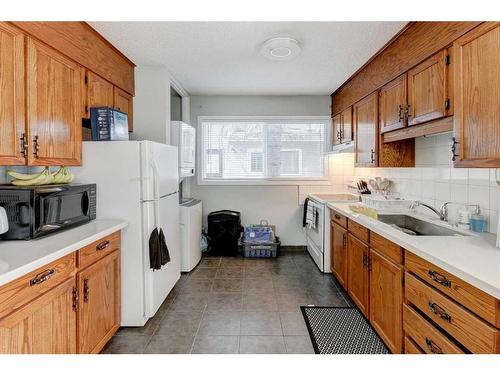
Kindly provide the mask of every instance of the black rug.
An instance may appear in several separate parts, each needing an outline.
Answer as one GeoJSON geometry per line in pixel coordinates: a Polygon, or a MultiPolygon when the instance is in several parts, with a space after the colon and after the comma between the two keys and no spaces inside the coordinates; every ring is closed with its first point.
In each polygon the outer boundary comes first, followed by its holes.
{"type": "Polygon", "coordinates": [[[332,307],[310,306],[301,306],[301,310],[305,320],[316,354],[389,354],[390,352],[362,314],[357,308],[351,307],[332,307]]]}

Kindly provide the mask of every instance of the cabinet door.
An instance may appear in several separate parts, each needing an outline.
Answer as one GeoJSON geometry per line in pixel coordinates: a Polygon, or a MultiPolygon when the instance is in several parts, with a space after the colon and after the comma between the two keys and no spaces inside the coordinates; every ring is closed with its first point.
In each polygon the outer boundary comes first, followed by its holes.
{"type": "Polygon", "coordinates": [[[129,94],[122,90],[114,86],[114,107],[123,112],[128,113],[128,128],[129,132],[133,132],[133,97],[129,94]]]}
{"type": "Polygon", "coordinates": [[[333,145],[337,145],[341,143],[341,128],[342,130],[341,121],[341,114],[338,114],[332,118],[332,135],[333,139],[332,143],[333,145]]]}
{"type": "Polygon", "coordinates": [[[379,92],[379,105],[380,127],[380,131],[381,133],[402,128],[405,126],[405,114],[407,102],[407,77],[405,73],[403,75],[390,82],[381,88],[379,92]]]}
{"type": "Polygon", "coordinates": [[[355,164],[359,167],[377,167],[377,162],[378,118],[377,114],[378,110],[378,106],[377,101],[378,97],[377,93],[373,93],[359,102],[353,105],[353,120],[355,136],[355,164]]]}
{"type": "Polygon", "coordinates": [[[344,143],[352,141],[353,137],[352,130],[352,107],[350,107],[342,111],[341,115],[342,131],[341,133],[342,143],[344,143]]]}
{"type": "Polygon", "coordinates": [[[446,116],[447,105],[446,102],[446,74],[447,68],[446,61],[447,51],[443,50],[423,62],[408,72],[408,125],[413,125],[437,119],[446,116]]]}
{"type": "Polygon", "coordinates": [[[24,150],[21,140],[25,132],[25,127],[24,58],[24,36],[21,32],[5,23],[0,23],[0,165],[25,165],[25,159],[24,150]]]}
{"type": "Polygon", "coordinates": [[[348,293],[352,299],[365,316],[368,316],[369,296],[369,280],[368,261],[369,249],[367,245],[349,233],[348,236],[348,293]]]}
{"type": "Polygon", "coordinates": [[[500,167],[500,63],[500,22],[487,22],[479,26],[455,41],[453,48],[454,75],[455,79],[454,88],[455,107],[454,112],[454,130],[458,148],[455,166],[464,167],[500,167]]]}
{"type": "Polygon", "coordinates": [[[78,353],[98,353],[114,334],[119,327],[120,323],[120,276],[119,251],[115,251],[77,274],[77,278],[80,300],[78,315],[78,353]]]}
{"type": "Polygon", "coordinates": [[[113,107],[114,103],[114,90],[113,85],[104,79],[92,72],[88,71],[87,74],[87,86],[86,109],[86,113],[87,117],[90,117],[90,107],[98,107],[102,106],[113,107]]]}
{"type": "Polygon", "coordinates": [[[81,165],[82,129],[82,118],[84,110],[82,103],[82,95],[84,80],[84,70],[76,63],[68,59],[51,48],[30,38],[27,38],[27,103],[28,141],[30,145],[28,156],[28,164],[45,166],[52,165],[81,165]]]}
{"type": "Polygon", "coordinates": [[[73,293],[75,286],[75,281],[72,277],[15,312],[0,320],[0,353],[21,354],[74,354],[76,350],[76,314],[73,308],[73,293]]]}
{"type": "Polygon", "coordinates": [[[336,224],[331,224],[331,270],[334,275],[342,286],[347,290],[347,231],[343,228],[336,224]]]}
{"type": "Polygon", "coordinates": [[[403,283],[403,267],[395,263],[373,249],[370,249],[370,321],[372,325],[388,347],[394,353],[401,353],[403,342],[402,311],[403,283]]]}

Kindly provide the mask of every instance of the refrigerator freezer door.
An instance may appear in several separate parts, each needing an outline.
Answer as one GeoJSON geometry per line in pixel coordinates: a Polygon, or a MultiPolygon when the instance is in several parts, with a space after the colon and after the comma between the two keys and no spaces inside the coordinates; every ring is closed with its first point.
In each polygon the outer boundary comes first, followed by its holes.
{"type": "Polygon", "coordinates": [[[145,302],[146,318],[153,317],[180,277],[180,246],[179,223],[179,215],[178,194],[175,193],[162,198],[158,201],[147,202],[143,203],[143,212],[144,242],[145,288],[146,298],[145,302]],[[149,238],[151,233],[155,227],[161,227],[165,235],[171,261],[164,266],[159,270],[154,271],[150,269],[149,255],[149,238]]]}
{"type": "Polygon", "coordinates": [[[141,143],[142,184],[143,200],[146,201],[154,200],[167,195],[178,191],[179,178],[178,171],[178,151],[176,147],[149,141],[142,141],[141,143]]]}

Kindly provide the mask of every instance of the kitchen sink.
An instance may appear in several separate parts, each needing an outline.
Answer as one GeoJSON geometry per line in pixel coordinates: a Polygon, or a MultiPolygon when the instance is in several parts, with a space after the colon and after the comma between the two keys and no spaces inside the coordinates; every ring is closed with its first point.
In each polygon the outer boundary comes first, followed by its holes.
{"type": "Polygon", "coordinates": [[[422,236],[466,236],[466,234],[438,225],[407,215],[392,214],[392,215],[385,214],[381,215],[378,215],[378,220],[391,226],[409,235],[422,236]]]}

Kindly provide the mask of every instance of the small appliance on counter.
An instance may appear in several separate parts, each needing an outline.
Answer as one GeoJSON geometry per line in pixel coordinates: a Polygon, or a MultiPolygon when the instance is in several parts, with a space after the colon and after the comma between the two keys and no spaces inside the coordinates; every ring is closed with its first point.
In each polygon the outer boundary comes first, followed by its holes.
{"type": "Polygon", "coordinates": [[[0,235],[7,232],[9,227],[8,225],[8,221],[6,212],[4,208],[2,207],[0,207],[0,235]]]}
{"type": "MultiPolygon", "coordinates": [[[[7,216],[8,230],[0,236],[1,240],[29,240],[86,223],[96,218],[96,184],[87,184],[85,185],[63,185],[29,186],[0,185],[0,205],[6,212],[7,216]]],[[[0,228],[4,227],[0,216],[0,228]]]]}
{"type": "Polygon", "coordinates": [[[125,141],[129,140],[128,127],[128,114],[110,107],[90,107],[90,113],[91,139],[93,141],[125,141]]]}

